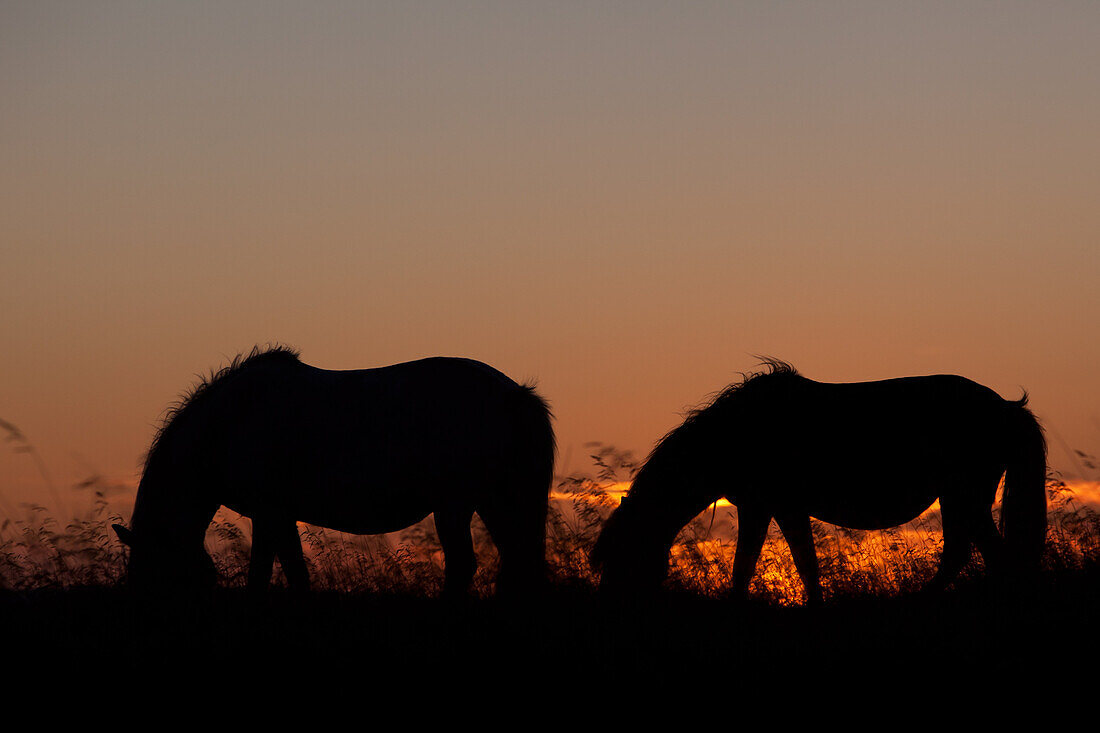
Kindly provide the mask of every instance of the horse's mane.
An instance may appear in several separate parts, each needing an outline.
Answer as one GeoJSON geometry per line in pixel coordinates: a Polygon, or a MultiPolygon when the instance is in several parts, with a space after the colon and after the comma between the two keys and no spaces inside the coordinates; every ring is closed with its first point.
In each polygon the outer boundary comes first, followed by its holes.
{"type": "Polygon", "coordinates": [[[279,344],[269,344],[265,346],[254,346],[247,354],[239,353],[224,367],[210,372],[207,376],[197,375],[198,381],[165,410],[145,458],[144,464],[147,469],[149,464],[165,436],[177,419],[196,404],[201,402],[211,391],[244,368],[258,363],[277,362],[300,363],[300,354],[295,348],[279,344]]]}
{"type": "Polygon", "coordinates": [[[740,372],[740,379],[724,388],[703,404],[687,411],[683,422],[660,439],[649,455],[642,469],[660,452],[666,453],[670,451],[677,452],[684,447],[684,443],[693,442],[700,429],[712,421],[714,417],[726,414],[730,408],[750,395],[762,386],[772,384],[775,379],[800,376],[796,369],[787,362],[768,357],[759,357],[761,361],[759,367],[752,372],[740,372]]]}

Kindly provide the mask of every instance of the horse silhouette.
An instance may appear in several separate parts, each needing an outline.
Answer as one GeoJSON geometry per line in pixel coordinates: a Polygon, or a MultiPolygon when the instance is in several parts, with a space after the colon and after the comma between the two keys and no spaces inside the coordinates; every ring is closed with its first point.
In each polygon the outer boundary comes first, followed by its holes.
{"type": "Polygon", "coordinates": [[[1035,568],[1040,560],[1046,532],[1046,446],[1040,425],[1026,406],[1028,397],[1009,402],[987,388],[960,376],[937,375],[858,383],[819,383],[801,376],[789,364],[769,359],[765,368],[724,389],[709,405],[695,411],[658,443],[636,475],[627,496],[607,520],[589,559],[601,573],[601,589],[636,590],[657,587],[668,572],[668,553],[680,529],[722,496],[736,506],[738,527],[732,593],[744,597],[773,517],[787,541],[811,604],[822,599],[810,517],[849,528],[883,529],[911,521],[940,499],[944,543],[940,566],[926,589],[943,589],[969,560],[971,543],[977,546],[990,570],[1035,568]],[[1005,479],[1002,513],[1003,540],[991,512],[1002,475],[1005,479]]]}
{"type": "Polygon", "coordinates": [[[373,369],[335,371],[302,364],[296,351],[279,347],[255,350],[203,381],[170,412],[148,452],[129,528],[113,525],[121,540],[131,549],[126,573],[131,586],[176,586],[212,584],[216,579],[215,567],[204,547],[205,532],[220,505],[252,519],[253,534],[248,587],[266,589],[277,556],[292,589],[309,588],[309,577],[297,528],[298,521],[356,534],[384,533],[408,527],[432,513],[444,555],[446,592],[466,592],[476,569],[470,526],[474,511],[481,517],[501,555],[500,590],[528,590],[542,581],[547,507],[556,448],[548,406],[531,386],[520,385],[487,364],[460,358],[431,358],[373,369]]]}

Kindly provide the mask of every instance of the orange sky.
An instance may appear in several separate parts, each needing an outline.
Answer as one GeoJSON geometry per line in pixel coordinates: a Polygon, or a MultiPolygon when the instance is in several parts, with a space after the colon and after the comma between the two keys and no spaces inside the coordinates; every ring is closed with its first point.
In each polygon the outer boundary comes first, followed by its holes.
{"type": "MultiPolygon", "coordinates": [[[[30,2],[0,4],[0,416],[28,434],[62,487],[94,470],[132,479],[161,410],[200,373],[258,342],[278,340],[301,348],[305,361],[327,368],[366,368],[440,353],[483,359],[518,379],[536,377],[555,408],[563,461],[584,468],[584,441],[600,440],[644,453],[689,407],[754,365],[753,353],[783,357],[814,380],[852,381],[941,372],[962,373],[1014,399],[1023,385],[1049,429],[1054,466],[1095,477],[1062,446],[1100,453],[1100,135],[1100,43],[1100,6],[1094,3],[689,3],[419,3],[380,8],[341,3],[116,3],[105,6],[30,2]]],[[[45,499],[35,467],[26,455],[0,452],[0,488],[11,500],[45,499]]]]}

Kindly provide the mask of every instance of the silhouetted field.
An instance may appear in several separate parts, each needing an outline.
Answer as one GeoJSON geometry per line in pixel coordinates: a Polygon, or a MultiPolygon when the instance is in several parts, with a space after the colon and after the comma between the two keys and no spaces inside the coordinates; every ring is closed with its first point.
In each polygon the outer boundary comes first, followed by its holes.
{"type": "Polygon", "coordinates": [[[25,519],[4,521],[0,534],[0,609],[10,661],[59,674],[66,670],[239,669],[325,674],[368,667],[411,678],[450,669],[472,676],[525,669],[563,679],[581,674],[592,684],[614,685],[621,676],[715,670],[767,684],[793,673],[839,675],[868,682],[887,674],[959,674],[978,668],[1020,676],[1077,668],[1095,674],[1100,603],[1100,517],[1059,480],[1050,480],[1050,533],[1042,576],[1033,587],[1006,585],[984,576],[978,555],[948,593],[928,597],[917,592],[937,566],[940,543],[935,511],[908,526],[885,532],[853,532],[817,523],[815,530],[827,605],[814,611],[801,606],[801,587],[782,538],[770,537],[747,604],[723,597],[730,581],[735,524],[728,508],[705,513],[686,527],[673,551],[673,567],[663,595],[622,601],[600,597],[586,556],[634,463],[629,455],[597,446],[593,472],[562,477],[556,485],[548,529],[549,587],[538,600],[511,601],[494,597],[495,549],[477,519],[473,529],[480,565],[468,600],[442,599],[442,556],[430,519],[395,536],[356,537],[307,526],[301,528],[315,590],[307,595],[288,594],[278,571],[275,590],[258,600],[244,592],[250,543],[247,520],[220,512],[207,537],[221,574],[222,585],[214,591],[185,597],[136,597],[124,587],[125,553],[109,526],[120,520],[93,481],[97,501],[90,515],[62,527],[42,509],[31,507],[25,519]]]}

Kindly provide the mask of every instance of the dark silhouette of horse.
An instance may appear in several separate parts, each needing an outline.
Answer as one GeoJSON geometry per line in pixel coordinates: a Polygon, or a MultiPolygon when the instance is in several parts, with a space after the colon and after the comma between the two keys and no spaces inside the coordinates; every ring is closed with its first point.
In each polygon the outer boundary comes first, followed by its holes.
{"type": "Polygon", "coordinates": [[[938,375],[859,383],[819,383],[800,376],[789,364],[769,359],[766,368],[725,389],[708,405],[695,411],[659,442],[636,475],[629,493],[607,521],[589,559],[602,572],[600,588],[627,590],[654,589],[667,574],[669,550],[679,530],[708,506],[723,496],[736,506],[738,523],[733,592],[742,597],[746,592],[773,517],[787,541],[811,603],[820,603],[821,595],[810,517],[849,528],[882,529],[906,523],[940,500],[944,542],[941,564],[927,588],[943,589],[967,562],[973,541],[990,569],[1033,568],[1038,565],[1046,534],[1046,445],[1040,426],[1026,406],[1027,398],[1008,402],[988,388],[959,376],[938,375]],[[1002,474],[1005,478],[1002,514],[1003,540],[990,512],[1002,474]]]}
{"type": "Polygon", "coordinates": [[[470,525],[474,511],[482,518],[501,555],[500,589],[528,590],[542,581],[547,507],[556,448],[548,406],[532,387],[520,385],[486,364],[461,358],[431,358],[374,369],[331,371],[305,365],[291,349],[254,350],[204,381],[170,411],[147,456],[129,529],[115,524],[120,539],[129,546],[128,579],[133,586],[183,586],[214,583],[215,568],[204,547],[205,531],[221,504],[252,519],[253,533],[249,588],[266,588],[277,556],[292,589],[308,588],[309,581],[296,521],[357,534],[385,533],[405,528],[432,514],[444,553],[446,592],[466,592],[476,567],[470,525]]]}

